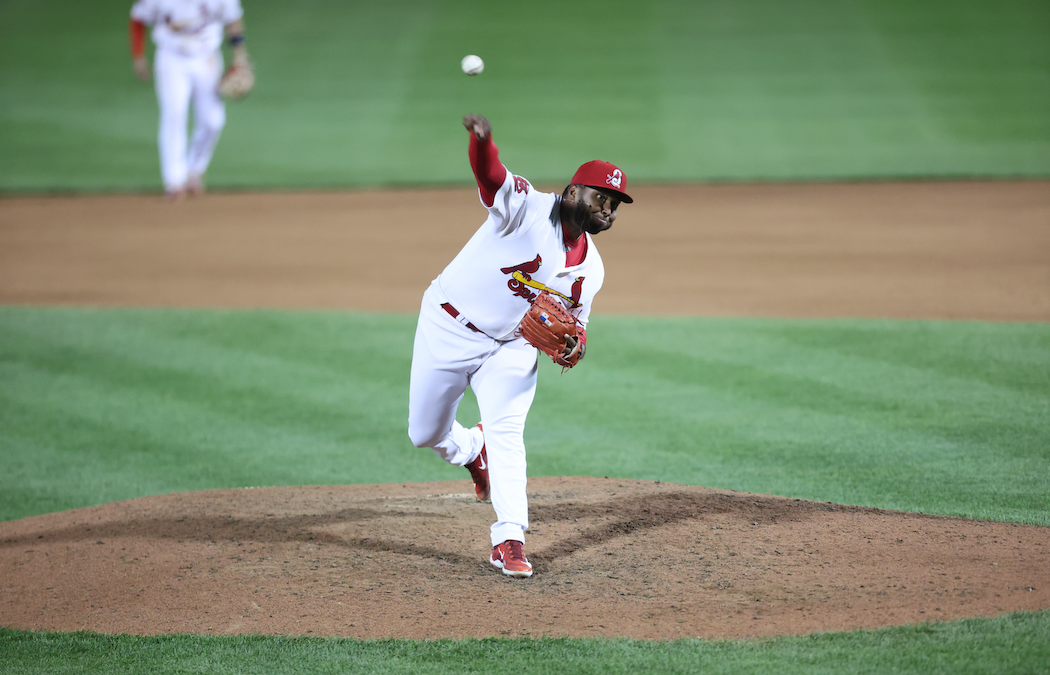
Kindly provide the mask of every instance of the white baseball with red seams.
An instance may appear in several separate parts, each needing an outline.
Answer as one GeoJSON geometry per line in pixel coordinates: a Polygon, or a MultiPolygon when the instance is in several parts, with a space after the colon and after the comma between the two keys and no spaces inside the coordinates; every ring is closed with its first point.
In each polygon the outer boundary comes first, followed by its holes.
{"type": "Polygon", "coordinates": [[[464,73],[470,76],[474,76],[480,74],[484,69],[484,62],[478,55],[467,55],[461,61],[461,68],[464,73]]]}
{"type": "MultiPolygon", "coordinates": [[[[457,467],[471,463],[487,447],[490,495],[497,521],[489,528],[492,547],[509,540],[523,541],[529,525],[524,425],[536,391],[538,367],[537,350],[515,334],[533,299],[544,289],[556,295],[586,328],[594,298],[604,282],[605,267],[589,233],[575,243],[567,244],[559,207],[560,195],[539,192],[525,179],[504,169],[490,139],[478,140],[472,137],[471,158],[488,218],[424,293],[414,342],[409,399],[409,436],[415,446],[433,448],[440,457],[457,467]],[[456,420],[457,409],[469,385],[477,399],[484,431],[476,427],[467,428],[456,420]],[[479,168],[487,148],[497,165],[491,175],[479,168]],[[485,178],[503,172],[502,183],[485,178]]],[[[597,187],[619,190],[624,186],[621,171],[613,167],[597,187]]]]}
{"type": "Polygon", "coordinates": [[[217,142],[226,120],[225,106],[217,89],[223,72],[222,45],[224,26],[239,20],[244,16],[240,0],[138,0],[131,8],[131,19],[153,27],[151,34],[156,47],[154,62],[155,89],[160,111],[158,139],[162,178],[167,192],[172,193],[185,188],[189,177],[202,177],[209,166],[217,142]],[[190,100],[194,104],[194,129],[192,138],[186,139],[190,100]]]}

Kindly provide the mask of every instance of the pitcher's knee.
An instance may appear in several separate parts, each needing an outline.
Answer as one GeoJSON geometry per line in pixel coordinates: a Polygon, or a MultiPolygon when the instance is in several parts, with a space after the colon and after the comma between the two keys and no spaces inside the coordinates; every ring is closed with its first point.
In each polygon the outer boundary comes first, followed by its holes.
{"type": "Polygon", "coordinates": [[[438,433],[432,429],[423,429],[410,425],[408,433],[410,440],[415,447],[420,448],[433,448],[441,441],[444,435],[438,433]]]}

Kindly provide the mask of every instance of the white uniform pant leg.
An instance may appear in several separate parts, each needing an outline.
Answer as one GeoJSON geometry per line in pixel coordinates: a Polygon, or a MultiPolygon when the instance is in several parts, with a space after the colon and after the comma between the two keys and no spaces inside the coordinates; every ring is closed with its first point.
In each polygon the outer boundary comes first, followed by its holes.
{"type": "Polygon", "coordinates": [[[223,70],[223,60],[220,52],[214,52],[211,56],[197,60],[193,70],[192,89],[192,97],[194,105],[194,129],[187,155],[187,164],[188,174],[192,176],[203,176],[207,170],[226,120],[225,106],[218,89],[223,70]]]}
{"type": "Polygon", "coordinates": [[[429,447],[450,464],[463,467],[479,454],[484,443],[481,433],[474,429],[467,429],[456,420],[456,413],[472,374],[498,344],[483,334],[475,333],[456,321],[442,309],[433,292],[428,290],[423,299],[414,342],[409,391],[409,436],[415,447],[429,447]]]}
{"type": "Polygon", "coordinates": [[[526,451],[523,438],[526,418],[533,402],[537,383],[537,350],[520,338],[503,344],[485,362],[471,378],[471,386],[477,397],[484,430],[484,440],[487,450],[491,500],[497,519],[490,531],[492,545],[495,546],[509,539],[525,542],[524,533],[528,528],[527,475],[526,451]]]}
{"type": "Polygon", "coordinates": [[[155,87],[159,110],[158,144],[162,178],[166,191],[182,190],[187,180],[187,161],[186,156],[189,104],[192,90],[191,73],[192,60],[181,57],[166,50],[157,50],[154,63],[155,87]]]}

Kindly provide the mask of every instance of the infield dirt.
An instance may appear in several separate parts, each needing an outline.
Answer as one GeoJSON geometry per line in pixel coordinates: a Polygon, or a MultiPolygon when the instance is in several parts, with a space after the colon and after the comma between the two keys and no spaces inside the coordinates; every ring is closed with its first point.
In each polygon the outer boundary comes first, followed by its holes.
{"type": "MultiPolygon", "coordinates": [[[[466,479],[448,483],[221,490],[150,497],[0,523],[0,625],[23,629],[128,633],[250,633],[422,638],[508,636],[744,637],[882,626],[1050,608],[1050,528],[917,515],[672,484],[587,477],[530,478],[529,554],[538,571],[531,580],[506,579],[486,563],[491,506],[475,502],[466,479]]],[[[976,182],[641,187],[612,230],[597,240],[609,273],[595,312],[642,314],[927,318],[1046,322],[1050,316],[1050,182],[976,182]]],[[[216,194],[174,205],[144,195],[0,199],[0,303],[104,306],[267,307],[416,311],[423,289],[479,225],[484,215],[471,189],[391,192],[216,194]]]]}

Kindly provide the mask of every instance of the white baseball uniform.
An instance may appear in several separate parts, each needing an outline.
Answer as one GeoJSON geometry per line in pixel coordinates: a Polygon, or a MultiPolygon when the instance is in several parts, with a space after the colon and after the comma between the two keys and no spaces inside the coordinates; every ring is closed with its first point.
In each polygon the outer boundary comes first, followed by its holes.
{"type": "Polygon", "coordinates": [[[242,18],[243,11],[239,0],[137,0],[131,10],[131,19],[153,27],[152,38],[156,46],[154,61],[155,88],[160,110],[158,141],[162,177],[166,190],[173,192],[184,188],[190,176],[201,177],[206,172],[226,119],[225,107],[217,88],[224,68],[221,48],[225,26],[242,18]],[[187,148],[187,127],[191,99],[194,105],[194,132],[187,148]]]}
{"type": "Polygon", "coordinates": [[[537,381],[537,350],[514,334],[532,299],[544,288],[558,294],[585,327],[592,301],[604,281],[604,266],[589,234],[585,234],[587,250],[581,263],[567,267],[567,252],[558,208],[559,195],[537,192],[528,181],[508,171],[490,206],[481,198],[489,213],[486,221],[424,293],[415,337],[411,374],[409,410],[409,437],[416,447],[430,447],[452,465],[465,466],[474,460],[486,445],[492,504],[497,518],[490,531],[493,547],[507,540],[523,541],[528,525],[526,451],[523,439],[525,420],[534,398],[537,381]],[[463,427],[454,417],[468,385],[476,395],[484,430],[463,427]]]}

